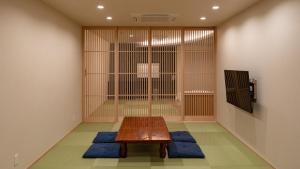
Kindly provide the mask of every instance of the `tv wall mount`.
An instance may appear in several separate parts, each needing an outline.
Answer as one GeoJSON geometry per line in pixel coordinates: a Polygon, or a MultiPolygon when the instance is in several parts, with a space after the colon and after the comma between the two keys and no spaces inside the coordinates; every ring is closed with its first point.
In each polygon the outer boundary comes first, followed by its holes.
{"type": "Polygon", "coordinates": [[[256,103],[257,97],[257,81],[254,79],[250,79],[249,82],[249,89],[251,101],[252,102],[256,103]]]}

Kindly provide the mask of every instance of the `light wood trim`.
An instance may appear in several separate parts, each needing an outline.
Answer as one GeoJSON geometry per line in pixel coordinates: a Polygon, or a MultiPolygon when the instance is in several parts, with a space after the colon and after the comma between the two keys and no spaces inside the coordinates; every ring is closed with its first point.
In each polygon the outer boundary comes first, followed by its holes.
{"type": "Polygon", "coordinates": [[[124,29],[128,30],[129,29],[143,29],[141,30],[149,29],[154,30],[158,29],[160,30],[173,29],[171,30],[175,29],[192,30],[211,30],[216,28],[215,26],[207,27],[196,27],[190,26],[192,27],[184,26],[83,26],[83,29],[87,30],[100,29],[116,29],[116,28],[120,30],[124,29]]]}
{"type": "Polygon", "coordinates": [[[85,123],[92,123],[107,122],[113,122],[111,123],[116,122],[115,120],[115,116],[110,116],[112,117],[108,117],[96,118],[90,118],[86,119],[85,123]]]}
{"type": "Polygon", "coordinates": [[[185,116],[184,119],[184,121],[215,121],[216,120],[214,116],[185,116]]]}

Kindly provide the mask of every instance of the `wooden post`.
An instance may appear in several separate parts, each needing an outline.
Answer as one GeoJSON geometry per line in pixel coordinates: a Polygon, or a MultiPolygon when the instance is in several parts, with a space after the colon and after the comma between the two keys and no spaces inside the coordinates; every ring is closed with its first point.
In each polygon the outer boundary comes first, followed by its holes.
{"type": "Polygon", "coordinates": [[[119,113],[119,51],[118,34],[118,28],[116,28],[115,31],[115,36],[114,53],[114,79],[115,83],[114,87],[115,101],[115,120],[113,121],[117,122],[118,121],[119,113]]]}

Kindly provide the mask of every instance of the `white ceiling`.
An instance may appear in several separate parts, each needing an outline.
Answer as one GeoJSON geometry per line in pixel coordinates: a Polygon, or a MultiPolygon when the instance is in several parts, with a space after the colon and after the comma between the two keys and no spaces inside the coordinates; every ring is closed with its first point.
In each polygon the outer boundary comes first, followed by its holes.
{"type": "Polygon", "coordinates": [[[259,0],[41,0],[60,11],[80,24],[86,26],[150,26],[148,25],[155,26],[216,26],[231,17],[251,6],[259,0]],[[174,14],[177,16],[175,21],[171,23],[167,22],[161,23],[135,23],[131,17],[132,14],[174,14]],[[217,11],[213,11],[211,7],[216,4],[221,8],[217,11]],[[102,10],[97,9],[98,3],[106,7],[102,10]],[[107,21],[105,16],[111,16],[113,17],[112,21],[107,21]],[[199,18],[202,16],[206,16],[207,20],[202,22],[199,18]]]}

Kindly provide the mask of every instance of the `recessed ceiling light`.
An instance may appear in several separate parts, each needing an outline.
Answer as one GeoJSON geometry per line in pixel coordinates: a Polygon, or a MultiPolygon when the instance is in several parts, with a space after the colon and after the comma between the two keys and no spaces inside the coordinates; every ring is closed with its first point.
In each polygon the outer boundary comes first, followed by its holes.
{"type": "Polygon", "coordinates": [[[104,6],[102,5],[98,5],[97,8],[100,9],[104,9],[104,6]]]}
{"type": "Polygon", "coordinates": [[[112,17],[111,16],[107,16],[106,19],[108,20],[112,20],[112,17]]]}
{"type": "Polygon", "coordinates": [[[214,10],[217,10],[221,7],[217,5],[213,5],[215,6],[212,6],[213,11],[214,10]]]}
{"type": "Polygon", "coordinates": [[[200,20],[204,20],[203,21],[207,19],[207,18],[203,16],[203,17],[200,18],[200,20]]]}

